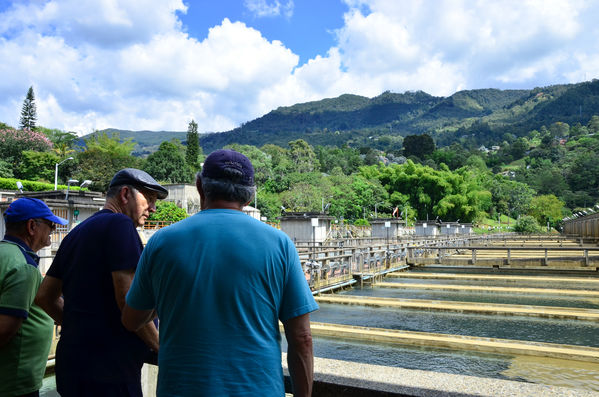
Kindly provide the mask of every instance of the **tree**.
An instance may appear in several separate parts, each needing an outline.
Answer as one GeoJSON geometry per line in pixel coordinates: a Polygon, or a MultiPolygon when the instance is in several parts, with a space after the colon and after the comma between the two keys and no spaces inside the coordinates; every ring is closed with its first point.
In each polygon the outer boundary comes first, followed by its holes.
{"type": "Polygon", "coordinates": [[[527,141],[526,138],[519,137],[514,143],[513,142],[510,148],[510,153],[514,159],[519,159],[523,157],[528,149],[529,146],[527,141]]]}
{"type": "Polygon", "coordinates": [[[30,86],[23,104],[21,112],[20,125],[20,129],[27,129],[34,130],[36,126],[36,122],[37,118],[35,100],[33,88],[34,87],[30,86]]]}
{"type": "Polygon", "coordinates": [[[522,234],[532,234],[540,232],[541,229],[536,219],[533,216],[525,215],[519,218],[513,228],[515,232],[522,234]]]}
{"type": "Polygon", "coordinates": [[[192,181],[193,177],[193,171],[186,163],[183,153],[183,148],[178,140],[174,139],[171,141],[163,141],[157,151],[149,155],[143,169],[159,181],[170,183],[188,183],[192,181]]]}
{"type": "Polygon", "coordinates": [[[22,161],[17,172],[17,173],[21,178],[32,181],[38,181],[53,182],[54,180],[55,164],[61,161],[59,157],[54,153],[48,151],[44,152],[28,151],[22,151],[22,161]]]}
{"type": "Polygon", "coordinates": [[[435,149],[435,144],[431,136],[427,134],[423,134],[419,135],[409,135],[405,137],[403,142],[404,152],[404,157],[415,156],[420,159],[424,159],[424,157],[433,153],[435,149]]]}
{"type": "Polygon", "coordinates": [[[153,221],[159,221],[176,222],[186,218],[188,216],[185,210],[178,207],[174,202],[158,200],[156,203],[156,212],[150,214],[148,220],[153,221]]]}
{"type": "Polygon", "coordinates": [[[41,151],[49,151],[52,147],[52,143],[43,135],[28,129],[20,130],[8,129],[0,130],[0,159],[1,159],[11,164],[14,170],[18,169],[21,163],[24,150],[41,151]]]}
{"type": "Polygon", "coordinates": [[[187,135],[187,144],[185,160],[187,164],[191,169],[195,171],[199,169],[199,157],[202,153],[199,144],[199,135],[197,130],[198,124],[192,119],[188,126],[187,135]]]}
{"type": "Polygon", "coordinates": [[[599,133],[599,116],[595,115],[593,115],[589,121],[587,127],[590,133],[599,133]]]}
{"type": "Polygon", "coordinates": [[[139,168],[140,164],[140,160],[131,155],[134,145],[131,139],[127,139],[123,142],[120,142],[120,136],[117,132],[110,136],[104,132],[94,135],[86,140],[86,150],[77,154],[78,166],[76,173],[77,179],[82,181],[87,179],[92,180],[91,190],[106,191],[110,181],[116,172],[124,168],[132,167],[139,168]]]}
{"type": "Polygon", "coordinates": [[[290,156],[294,164],[294,170],[297,172],[311,172],[320,168],[320,165],[313,149],[304,139],[299,139],[294,141],[289,142],[290,150],[290,156]]]}
{"type": "Polygon", "coordinates": [[[37,127],[37,131],[43,133],[53,144],[53,151],[61,158],[65,158],[75,152],[73,148],[78,138],[74,132],[67,132],[57,129],[51,129],[43,127],[37,127]]]}
{"type": "Polygon", "coordinates": [[[535,196],[532,200],[531,207],[529,214],[533,216],[542,226],[549,222],[553,225],[557,224],[559,220],[561,220],[563,216],[564,202],[560,200],[553,194],[535,196]]]}

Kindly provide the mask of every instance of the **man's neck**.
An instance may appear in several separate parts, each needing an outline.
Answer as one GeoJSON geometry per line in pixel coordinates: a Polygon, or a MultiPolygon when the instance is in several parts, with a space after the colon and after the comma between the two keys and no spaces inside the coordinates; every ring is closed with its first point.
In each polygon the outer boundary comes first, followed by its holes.
{"type": "Polygon", "coordinates": [[[26,239],[22,236],[6,233],[4,237],[5,237],[5,240],[8,236],[8,239],[14,241],[16,240],[26,245],[26,247],[30,249],[30,245],[26,239]]]}
{"type": "Polygon", "coordinates": [[[104,206],[103,209],[106,209],[111,211],[115,213],[123,213],[121,204],[120,206],[118,202],[119,201],[112,199],[110,199],[106,201],[104,206]]]}
{"type": "Polygon", "coordinates": [[[243,205],[237,202],[233,202],[224,200],[216,200],[212,201],[205,201],[202,206],[202,210],[213,209],[227,209],[241,211],[243,210],[243,205]]]}

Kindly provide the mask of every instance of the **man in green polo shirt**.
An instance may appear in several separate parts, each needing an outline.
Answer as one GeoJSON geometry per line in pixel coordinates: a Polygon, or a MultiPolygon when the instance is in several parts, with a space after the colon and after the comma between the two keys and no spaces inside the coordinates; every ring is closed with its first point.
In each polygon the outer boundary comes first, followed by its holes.
{"type": "Polygon", "coordinates": [[[0,396],[38,396],[41,386],[52,338],[53,321],[41,308],[34,304],[34,299],[42,278],[38,268],[39,258],[35,253],[44,247],[50,245],[50,235],[57,223],[63,225],[68,223],[65,219],[55,216],[43,201],[32,198],[21,198],[12,202],[4,214],[6,229],[5,237],[0,243],[0,396]]]}

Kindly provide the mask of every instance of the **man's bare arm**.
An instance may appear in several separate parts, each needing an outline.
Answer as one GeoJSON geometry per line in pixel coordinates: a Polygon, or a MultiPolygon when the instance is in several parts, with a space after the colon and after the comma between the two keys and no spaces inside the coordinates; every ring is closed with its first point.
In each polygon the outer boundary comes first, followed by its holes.
{"type": "Polygon", "coordinates": [[[310,325],[309,313],[287,320],[283,323],[288,346],[288,352],[287,357],[288,363],[288,367],[293,387],[293,393],[295,397],[306,397],[311,396],[313,380],[313,349],[310,325]]]}
{"type": "MultiPolygon", "coordinates": [[[[122,314],[126,304],[126,295],[132,283],[134,275],[134,270],[132,269],[117,271],[112,272],[112,276],[115,293],[115,299],[122,314]]],[[[153,311],[149,311],[149,314],[143,326],[139,327],[134,331],[146,344],[150,348],[155,351],[159,351],[158,332],[155,325],[151,320],[153,317],[153,311]]],[[[132,328],[126,328],[132,331],[132,328]]]]}
{"type": "Polygon", "coordinates": [[[52,317],[56,324],[62,325],[64,302],[62,295],[62,280],[51,276],[46,275],[39,288],[34,302],[40,307],[51,317],[52,317]]]}
{"type": "Polygon", "coordinates": [[[4,314],[0,314],[0,348],[9,342],[16,334],[19,330],[23,322],[24,318],[4,314]]]}
{"type": "Polygon", "coordinates": [[[126,329],[130,331],[135,332],[142,328],[143,326],[154,318],[155,312],[154,310],[140,310],[134,309],[125,303],[122,309],[122,314],[121,319],[123,324],[126,329]]]}

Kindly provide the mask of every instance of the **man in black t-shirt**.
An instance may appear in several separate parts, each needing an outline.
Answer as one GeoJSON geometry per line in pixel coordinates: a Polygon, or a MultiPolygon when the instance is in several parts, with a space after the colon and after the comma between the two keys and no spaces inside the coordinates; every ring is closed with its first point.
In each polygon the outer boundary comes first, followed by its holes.
{"type": "Polygon", "coordinates": [[[158,333],[154,324],[150,323],[135,333],[125,330],[120,320],[122,308],[143,248],[136,227],[143,225],[150,213],[155,211],[156,200],[166,198],[168,192],[144,171],[129,168],[120,171],[112,178],[106,197],[106,203],[103,209],[81,223],[64,238],[54,260],[43,281],[36,297],[36,303],[46,311],[62,328],[56,355],[56,374],[57,390],[62,397],[79,396],[142,396],[140,378],[144,357],[149,354],[149,348],[158,352],[158,333]]]}

